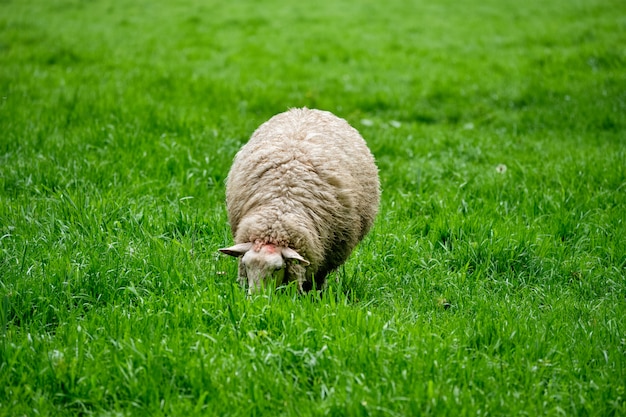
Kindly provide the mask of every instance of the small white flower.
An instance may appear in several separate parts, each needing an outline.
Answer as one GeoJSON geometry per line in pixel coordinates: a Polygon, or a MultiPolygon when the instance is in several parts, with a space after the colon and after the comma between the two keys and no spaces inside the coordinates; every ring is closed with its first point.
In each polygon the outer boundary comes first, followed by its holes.
{"type": "Polygon", "coordinates": [[[56,365],[64,359],[64,353],[58,350],[52,350],[48,355],[51,362],[55,365],[56,365]]]}
{"type": "Polygon", "coordinates": [[[502,174],[506,173],[507,169],[507,166],[504,164],[498,164],[496,167],[496,172],[500,174],[502,174]]]}

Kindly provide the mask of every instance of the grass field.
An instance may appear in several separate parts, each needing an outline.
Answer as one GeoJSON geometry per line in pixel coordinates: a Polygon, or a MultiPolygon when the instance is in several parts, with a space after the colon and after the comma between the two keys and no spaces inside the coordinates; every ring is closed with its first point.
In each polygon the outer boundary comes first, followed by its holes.
{"type": "Polygon", "coordinates": [[[273,416],[562,415],[625,416],[626,408],[626,10],[622,0],[430,1],[290,1],[0,0],[0,416],[69,415],[124,416],[273,416]],[[216,250],[232,242],[224,205],[224,181],[234,154],[260,123],[277,113],[298,105],[331,110],[360,130],[377,158],[383,190],[380,214],[373,229],[320,297],[300,296],[289,291],[249,297],[236,284],[236,262],[216,250]]]}

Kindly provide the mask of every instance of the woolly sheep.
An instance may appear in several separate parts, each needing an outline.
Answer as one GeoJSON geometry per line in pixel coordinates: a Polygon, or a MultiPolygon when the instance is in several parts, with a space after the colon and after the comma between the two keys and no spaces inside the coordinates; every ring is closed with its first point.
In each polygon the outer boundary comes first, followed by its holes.
{"type": "Polygon", "coordinates": [[[226,181],[226,202],[230,225],[236,245],[218,250],[228,255],[239,257],[239,281],[244,287],[247,283],[250,293],[268,285],[275,287],[295,280],[300,291],[307,292],[313,288],[322,289],[328,273],[344,263],[354,248],[370,229],[378,210],[380,196],[378,172],[374,158],[360,134],[344,120],[326,111],[303,108],[290,110],[275,116],[260,126],[236,155],[226,181]]]}

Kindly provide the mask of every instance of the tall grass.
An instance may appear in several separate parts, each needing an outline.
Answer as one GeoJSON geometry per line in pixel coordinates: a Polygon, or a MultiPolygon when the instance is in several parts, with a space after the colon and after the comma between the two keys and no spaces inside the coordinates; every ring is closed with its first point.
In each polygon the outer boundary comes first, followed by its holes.
{"type": "Polygon", "coordinates": [[[18,2],[0,1],[0,415],[626,415],[626,242],[626,70],[626,14],[619,0],[498,2],[494,0],[453,2],[262,2],[67,0],[18,2]],[[321,107],[345,118],[362,133],[377,158],[383,190],[381,210],[372,231],[322,294],[302,296],[289,289],[248,297],[236,284],[236,264],[215,252],[231,241],[224,203],[224,181],[234,154],[257,126],[272,115],[295,106],[321,107]]]}

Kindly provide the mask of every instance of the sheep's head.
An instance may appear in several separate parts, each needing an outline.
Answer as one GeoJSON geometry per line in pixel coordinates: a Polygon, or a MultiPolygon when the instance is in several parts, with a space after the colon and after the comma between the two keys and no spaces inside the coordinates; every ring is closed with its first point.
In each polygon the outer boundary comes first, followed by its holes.
{"type": "Polygon", "coordinates": [[[249,293],[253,293],[265,287],[271,286],[273,288],[280,286],[285,280],[285,271],[288,262],[300,262],[305,265],[309,265],[309,262],[300,255],[293,249],[286,247],[281,247],[271,244],[258,244],[256,245],[250,242],[233,245],[232,247],[219,249],[220,252],[231,256],[240,257],[240,279],[244,278],[242,284],[245,284],[245,279],[247,278],[248,289],[249,293]],[[241,276],[245,274],[245,278],[241,276]]]}

